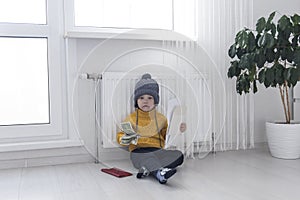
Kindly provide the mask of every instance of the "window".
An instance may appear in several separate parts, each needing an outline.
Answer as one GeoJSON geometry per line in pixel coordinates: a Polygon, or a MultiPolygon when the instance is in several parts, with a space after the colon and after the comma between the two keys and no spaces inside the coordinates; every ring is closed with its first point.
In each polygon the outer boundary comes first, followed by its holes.
{"type": "Polygon", "coordinates": [[[10,0],[0,2],[0,106],[0,136],[1,142],[5,141],[9,142],[18,141],[33,141],[65,138],[67,134],[63,132],[63,115],[62,68],[62,64],[63,56],[62,52],[63,39],[62,35],[63,25],[62,17],[63,19],[63,2],[59,0],[10,0]]]}
{"type": "Polygon", "coordinates": [[[69,30],[81,30],[85,30],[87,31],[92,27],[102,28],[100,31],[105,31],[103,28],[112,28],[121,29],[119,28],[136,29],[162,29],[175,31],[194,39],[195,37],[196,7],[197,0],[184,1],[180,0],[123,0],[73,0],[73,5],[68,4],[69,7],[73,7],[75,9],[69,11],[69,30]]]}
{"type": "Polygon", "coordinates": [[[49,111],[48,78],[47,55],[47,38],[18,38],[0,37],[0,67],[0,111],[0,125],[32,124],[49,123],[49,111]]]}
{"type": "Polygon", "coordinates": [[[85,26],[108,27],[131,28],[149,28],[168,29],[172,29],[172,0],[150,0],[152,1],[146,0],[75,0],[74,8],[75,10],[75,26],[85,26]]]}
{"type": "Polygon", "coordinates": [[[10,0],[8,1],[0,1],[0,22],[15,23],[23,23],[42,24],[46,24],[46,0],[25,0],[27,1],[21,0],[10,0]]]}

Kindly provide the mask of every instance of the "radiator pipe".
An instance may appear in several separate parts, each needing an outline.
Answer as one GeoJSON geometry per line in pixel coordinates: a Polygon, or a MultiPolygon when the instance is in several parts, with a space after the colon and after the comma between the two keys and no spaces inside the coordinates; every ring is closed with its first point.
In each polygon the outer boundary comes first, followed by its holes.
{"type": "MultiPolygon", "coordinates": [[[[80,75],[80,79],[84,79],[91,80],[94,82],[94,117],[95,135],[95,163],[98,164],[99,162],[99,127],[97,122],[98,116],[97,118],[98,110],[98,86],[99,80],[103,79],[102,78],[102,74],[90,73],[92,74],[86,73],[84,73],[80,75]]],[[[100,121],[101,123],[101,118],[100,121]]]]}

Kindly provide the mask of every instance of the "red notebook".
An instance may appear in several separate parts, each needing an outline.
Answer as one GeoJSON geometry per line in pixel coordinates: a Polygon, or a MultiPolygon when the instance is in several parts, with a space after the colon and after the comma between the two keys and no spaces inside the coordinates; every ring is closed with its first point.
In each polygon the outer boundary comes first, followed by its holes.
{"type": "Polygon", "coordinates": [[[115,168],[105,168],[101,169],[101,171],[109,174],[120,178],[123,177],[130,176],[133,174],[131,173],[130,173],[121,169],[115,168]]]}

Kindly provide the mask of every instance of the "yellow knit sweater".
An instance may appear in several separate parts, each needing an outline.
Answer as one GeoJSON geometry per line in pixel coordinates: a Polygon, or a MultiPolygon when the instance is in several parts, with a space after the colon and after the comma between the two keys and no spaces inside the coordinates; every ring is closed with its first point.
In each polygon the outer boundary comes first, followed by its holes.
{"type": "MultiPolygon", "coordinates": [[[[163,148],[165,143],[166,133],[168,125],[166,117],[162,114],[158,112],[155,110],[153,110],[149,112],[145,112],[139,109],[137,109],[137,111],[132,113],[128,116],[126,118],[123,122],[130,122],[135,131],[136,131],[137,127],[136,126],[136,117],[138,114],[138,128],[137,133],[141,136],[138,140],[137,145],[131,144],[129,146],[129,151],[131,151],[137,148],[142,147],[152,147],[163,148]],[[155,114],[156,116],[156,120],[155,121],[155,114]],[[156,121],[157,120],[157,124],[156,126],[156,121]]],[[[118,132],[117,135],[117,140],[120,145],[121,137],[125,134],[122,132],[118,132]]]]}

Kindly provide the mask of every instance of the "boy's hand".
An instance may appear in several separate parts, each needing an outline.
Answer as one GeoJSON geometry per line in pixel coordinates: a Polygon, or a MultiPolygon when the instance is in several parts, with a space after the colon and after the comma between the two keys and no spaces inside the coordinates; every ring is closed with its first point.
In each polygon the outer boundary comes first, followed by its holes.
{"type": "Polygon", "coordinates": [[[180,125],[179,129],[181,133],[185,132],[187,127],[186,128],[186,123],[182,122],[180,125]]]}
{"type": "Polygon", "coordinates": [[[124,145],[129,145],[131,143],[136,145],[137,143],[138,136],[137,134],[129,135],[124,134],[121,138],[121,139],[120,143],[124,145]]]}

